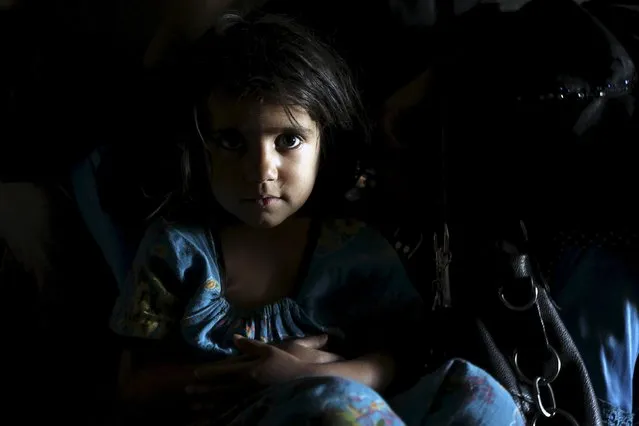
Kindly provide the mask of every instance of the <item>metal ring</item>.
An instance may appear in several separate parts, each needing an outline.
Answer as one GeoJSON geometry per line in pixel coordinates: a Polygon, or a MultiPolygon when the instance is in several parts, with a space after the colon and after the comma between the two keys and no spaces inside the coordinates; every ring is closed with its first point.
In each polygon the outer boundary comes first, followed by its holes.
{"type": "MultiPolygon", "coordinates": [[[[545,384],[549,384],[555,381],[560,373],[561,367],[561,360],[558,353],[551,345],[547,345],[548,350],[549,350],[555,359],[556,363],[556,372],[549,377],[539,377],[545,381],[545,384]]],[[[534,385],[533,380],[529,378],[525,375],[521,369],[518,364],[518,358],[519,354],[517,349],[514,349],[513,360],[514,366],[516,371],[523,381],[530,385],[534,385]]]]}
{"type": "Polygon", "coordinates": [[[526,304],[519,306],[514,305],[509,302],[504,295],[504,288],[503,286],[499,288],[498,293],[501,301],[508,309],[521,312],[525,311],[529,309],[537,303],[539,292],[537,285],[534,282],[532,278],[530,279],[531,291],[531,298],[526,304]]]}
{"type": "Polygon", "coordinates": [[[547,418],[551,418],[555,416],[557,409],[555,397],[551,384],[544,381],[546,380],[541,377],[537,377],[534,383],[534,387],[536,395],[536,399],[537,405],[541,413],[547,418]],[[543,403],[541,395],[541,390],[540,386],[542,383],[548,390],[552,406],[550,409],[550,411],[546,409],[543,403]]]}
{"type": "MultiPolygon", "coordinates": [[[[556,409],[555,412],[554,418],[561,417],[565,419],[569,425],[574,426],[579,426],[579,424],[575,418],[571,414],[564,410],[560,409],[556,409]]],[[[541,419],[547,419],[540,414],[542,413],[537,413],[534,417],[531,426],[538,426],[538,421],[541,419]]],[[[543,421],[539,423],[540,425],[543,421]]]]}

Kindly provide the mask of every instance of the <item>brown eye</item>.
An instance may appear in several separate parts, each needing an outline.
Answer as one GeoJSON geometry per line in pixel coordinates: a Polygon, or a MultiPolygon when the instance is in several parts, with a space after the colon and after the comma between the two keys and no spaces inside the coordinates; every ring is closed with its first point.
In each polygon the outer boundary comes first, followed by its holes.
{"type": "Polygon", "coordinates": [[[291,134],[282,134],[277,138],[275,142],[277,149],[286,150],[292,150],[298,148],[302,144],[303,140],[299,135],[291,134]]]}
{"type": "Polygon", "coordinates": [[[231,131],[222,131],[214,134],[212,140],[214,144],[226,150],[233,151],[237,151],[245,148],[246,144],[245,140],[239,132],[231,131]]]}
{"type": "Polygon", "coordinates": [[[219,141],[218,140],[217,144],[224,149],[234,151],[240,150],[244,147],[244,143],[240,141],[235,140],[231,140],[223,139],[219,141]]]}

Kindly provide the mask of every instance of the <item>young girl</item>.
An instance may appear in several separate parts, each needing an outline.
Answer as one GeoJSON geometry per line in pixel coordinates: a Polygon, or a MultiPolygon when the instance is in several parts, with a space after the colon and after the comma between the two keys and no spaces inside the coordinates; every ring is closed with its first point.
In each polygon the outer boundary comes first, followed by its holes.
{"type": "Polygon", "coordinates": [[[200,41],[189,77],[196,93],[191,106],[198,140],[185,154],[189,198],[174,217],[156,222],[148,229],[113,312],[111,328],[121,335],[132,337],[130,349],[123,354],[120,379],[122,400],[138,410],[144,423],[181,424],[197,419],[209,424],[295,425],[300,424],[448,424],[523,425],[523,421],[509,394],[482,370],[456,359],[407,390],[406,378],[415,383],[424,370],[418,342],[426,333],[422,318],[422,303],[392,247],[381,236],[360,222],[335,219],[343,192],[341,185],[352,174],[361,106],[348,70],[332,51],[292,23],[278,17],[257,15],[244,19],[230,15],[200,41]],[[377,392],[393,397],[389,406],[377,392]]]}

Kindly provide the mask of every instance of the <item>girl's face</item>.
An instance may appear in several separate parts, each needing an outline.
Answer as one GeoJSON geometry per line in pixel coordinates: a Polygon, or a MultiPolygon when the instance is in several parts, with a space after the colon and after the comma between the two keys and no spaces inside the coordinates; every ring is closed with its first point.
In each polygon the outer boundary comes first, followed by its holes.
{"type": "Polygon", "coordinates": [[[278,226],[302,207],[312,192],[318,172],[320,153],[320,128],[302,108],[290,108],[288,112],[283,106],[246,101],[241,102],[213,97],[209,102],[212,126],[212,139],[208,147],[210,154],[210,176],[213,195],[224,209],[249,226],[267,228],[278,226]]]}

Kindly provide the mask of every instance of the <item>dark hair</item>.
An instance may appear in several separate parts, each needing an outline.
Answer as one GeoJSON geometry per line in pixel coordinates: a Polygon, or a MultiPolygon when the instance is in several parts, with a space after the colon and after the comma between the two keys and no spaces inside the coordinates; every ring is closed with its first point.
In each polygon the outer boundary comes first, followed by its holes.
{"type": "Polygon", "coordinates": [[[368,126],[358,92],[349,68],[336,52],[313,36],[309,31],[283,16],[254,13],[246,17],[230,14],[224,15],[215,27],[203,36],[195,45],[188,63],[189,102],[194,112],[193,116],[197,130],[185,145],[184,166],[184,189],[189,201],[201,208],[214,202],[208,183],[206,158],[202,138],[207,139],[208,100],[212,92],[239,99],[250,99],[281,105],[285,108],[302,107],[320,127],[323,157],[316,187],[308,204],[316,205],[311,201],[321,197],[323,206],[334,205],[342,200],[347,187],[354,182],[358,157],[368,141],[368,126]]]}

